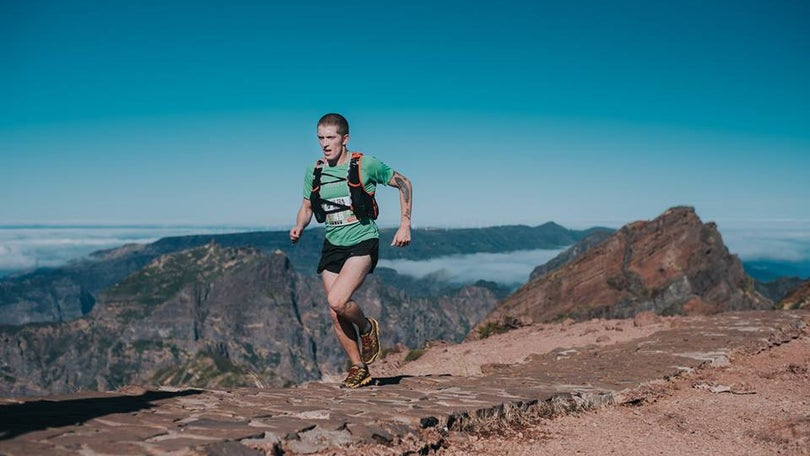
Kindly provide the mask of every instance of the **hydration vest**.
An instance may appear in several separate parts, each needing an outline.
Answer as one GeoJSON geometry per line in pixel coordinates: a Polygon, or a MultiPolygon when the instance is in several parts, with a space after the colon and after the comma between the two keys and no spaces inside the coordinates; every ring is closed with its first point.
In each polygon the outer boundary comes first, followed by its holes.
{"type": "Polygon", "coordinates": [[[379,211],[373,192],[366,192],[360,176],[361,165],[363,154],[358,152],[352,152],[349,164],[347,180],[351,201],[350,206],[339,203],[321,199],[320,192],[322,169],[326,161],[321,159],[316,162],[313,173],[312,191],[310,197],[311,206],[316,219],[320,224],[325,222],[327,214],[339,212],[350,209],[358,219],[368,218],[376,219],[379,211]],[[323,203],[334,207],[329,210],[324,210],[323,203]]]}

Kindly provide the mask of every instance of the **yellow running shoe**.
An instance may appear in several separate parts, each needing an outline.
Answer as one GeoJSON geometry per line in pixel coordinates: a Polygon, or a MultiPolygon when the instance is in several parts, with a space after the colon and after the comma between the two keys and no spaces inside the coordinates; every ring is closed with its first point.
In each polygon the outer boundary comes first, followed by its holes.
{"type": "Polygon", "coordinates": [[[366,385],[370,383],[372,379],[367,366],[363,364],[359,365],[353,365],[349,370],[346,379],[343,381],[341,386],[347,388],[358,388],[366,385]]]}
{"type": "Polygon", "coordinates": [[[373,318],[367,318],[371,327],[367,333],[361,334],[360,341],[360,349],[362,361],[367,364],[371,364],[379,358],[382,350],[379,338],[379,322],[373,318]]]}

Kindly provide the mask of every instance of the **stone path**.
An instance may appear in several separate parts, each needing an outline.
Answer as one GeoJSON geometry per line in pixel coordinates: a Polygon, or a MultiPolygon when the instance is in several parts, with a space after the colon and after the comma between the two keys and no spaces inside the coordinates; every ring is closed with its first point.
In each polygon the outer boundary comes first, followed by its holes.
{"type": "Polygon", "coordinates": [[[756,352],[803,335],[810,312],[746,312],[684,319],[682,324],[627,343],[556,350],[531,356],[525,363],[514,365],[491,365],[478,377],[434,376],[406,376],[379,378],[374,386],[353,390],[340,389],[337,384],[317,382],[290,389],[178,390],[133,390],[128,393],[85,393],[27,400],[0,399],[0,454],[29,456],[41,454],[124,455],[159,454],[190,455],[336,454],[360,446],[394,454],[418,454],[437,447],[449,431],[476,431],[509,421],[581,410],[631,400],[633,391],[648,382],[664,379],[705,365],[724,366],[737,354],[756,352]]]}

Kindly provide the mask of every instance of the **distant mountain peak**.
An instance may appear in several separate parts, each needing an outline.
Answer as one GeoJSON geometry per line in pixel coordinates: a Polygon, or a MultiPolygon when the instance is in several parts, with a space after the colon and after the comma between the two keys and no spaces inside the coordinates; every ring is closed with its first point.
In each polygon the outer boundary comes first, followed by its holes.
{"type": "Polygon", "coordinates": [[[565,318],[586,319],[595,317],[614,318],[631,317],[642,311],[652,311],[663,314],[706,314],[729,310],[764,309],[773,307],[771,301],[754,291],[753,280],[745,274],[738,258],[729,253],[714,223],[702,223],[692,206],[677,206],[669,209],[653,220],[630,222],[612,235],[552,272],[536,276],[520,289],[498,305],[482,324],[508,317],[535,322],[547,322],[565,318]]]}
{"type": "Polygon", "coordinates": [[[566,228],[553,221],[549,221],[538,226],[538,228],[553,228],[566,229],[566,228]]]}

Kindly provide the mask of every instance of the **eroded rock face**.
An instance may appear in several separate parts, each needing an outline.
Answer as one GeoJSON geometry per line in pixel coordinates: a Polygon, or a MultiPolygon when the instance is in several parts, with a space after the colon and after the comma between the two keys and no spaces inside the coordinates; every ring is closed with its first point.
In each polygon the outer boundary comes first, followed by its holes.
{"type": "MultiPolygon", "coordinates": [[[[323,373],[341,373],[346,358],[335,339],[320,278],[296,274],[285,254],[279,251],[269,255],[253,248],[224,248],[214,243],[160,257],[103,292],[89,316],[69,322],[0,328],[0,395],[33,395],[89,390],[113,390],[129,384],[195,387],[286,386],[319,379],[323,373]]],[[[428,340],[437,338],[458,341],[497,303],[492,291],[483,287],[467,287],[436,299],[414,298],[371,277],[355,297],[369,315],[380,317],[383,345],[404,344],[412,348],[420,347],[428,340]]]]}
{"type": "Polygon", "coordinates": [[[33,323],[74,320],[88,313],[95,303],[95,299],[90,292],[73,279],[56,271],[47,271],[36,275],[32,274],[20,276],[14,280],[0,280],[0,302],[5,303],[0,308],[2,312],[0,319],[0,324],[7,325],[21,325],[33,323]]]}
{"type": "Polygon", "coordinates": [[[586,237],[551,260],[544,264],[536,267],[530,275],[530,280],[532,280],[554,271],[582,255],[593,247],[608,239],[614,232],[606,229],[597,229],[586,237]]]}
{"type": "Polygon", "coordinates": [[[785,298],[789,293],[793,291],[803,283],[802,279],[798,277],[781,277],[781,278],[766,282],[756,281],[756,290],[761,294],[774,302],[778,302],[785,298]]]}
{"type": "Polygon", "coordinates": [[[787,310],[810,309],[810,280],[806,280],[792,290],[777,304],[777,308],[787,310]]]}
{"type": "Polygon", "coordinates": [[[744,273],[740,260],[728,252],[714,223],[702,223],[691,207],[677,207],[668,210],[656,219],[628,224],[607,239],[560,268],[532,280],[500,304],[482,323],[496,322],[507,316],[520,318],[532,322],[547,322],[569,318],[580,320],[596,317],[611,318],[627,318],[645,310],[666,315],[711,314],[724,311],[739,310],[769,309],[773,307],[772,302],[755,291],[753,280],[744,273]]]}
{"type": "Polygon", "coordinates": [[[284,255],[265,255],[254,249],[225,249],[213,243],[203,247],[161,257],[104,292],[89,316],[67,323],[4,328],[2,336],[3,375],[0,390],[7,394],[37,394],[84,390],[110,390],[132,383],[169,385],[224,386],[264,384],[277,386],[319,378],[320,372],[311,351],[311,340],[297,315],[296,277],[284,255]]]}

